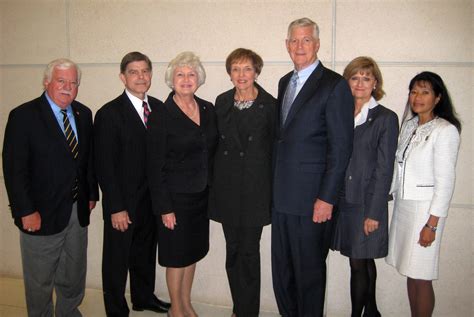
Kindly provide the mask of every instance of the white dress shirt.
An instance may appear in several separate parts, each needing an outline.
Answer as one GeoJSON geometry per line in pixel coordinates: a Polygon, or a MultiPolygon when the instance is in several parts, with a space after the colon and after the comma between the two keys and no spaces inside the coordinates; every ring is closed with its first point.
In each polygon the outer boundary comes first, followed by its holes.
{"type": "Polygon", "coordinates": [[[132,103],[140,118],[144,125],[145,125],[144,121],[143,102],[144,101],[147,103],[149,111],[151,112],[151,108],[149,105],[147,96],[145,93],[145,97],[143,101],[139,98],[138,98],[132,94],[126,89],[125,90],[125,91],[128,97],[132,103]]]}

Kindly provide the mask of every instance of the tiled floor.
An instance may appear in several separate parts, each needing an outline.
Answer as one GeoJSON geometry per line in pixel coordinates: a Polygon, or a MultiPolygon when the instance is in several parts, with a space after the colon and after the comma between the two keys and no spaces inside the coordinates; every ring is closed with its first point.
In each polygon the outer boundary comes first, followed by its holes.
{"type": "MultiPolygon", "coordinates": [[[[19,279],[8,278],[0,277],[0,317],[27,317],[24,295],[23,281],[19,279]]],[[[80,309],[84,317],[88,317],[105,316],[103,305],[102,294],[101,290],[91,289],[87,289],[85,297],[80,309]]],[[[231,309],[226,307],[221,307],[197,303],[193,303],[198,314],[202,317],[231,317],[231,309]]],[[[158,314],[151,312],[137,312],[131,311],[130,317],[138,317],[165,316],[165,314],[158,314]]],[[[275,317],[279,315],[273,313],[267,313],[263,312],[259,315],[262,317],[275,317]]]]}

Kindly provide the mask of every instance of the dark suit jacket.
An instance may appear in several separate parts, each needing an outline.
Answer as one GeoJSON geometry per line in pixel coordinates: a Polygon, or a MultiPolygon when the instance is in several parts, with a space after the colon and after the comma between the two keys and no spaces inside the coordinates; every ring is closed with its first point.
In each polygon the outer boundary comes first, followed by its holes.
{"type": "Polygon", "coordinates": [[[210,219],[229,225],[254,227],[270,224],[272,156],[274,137],[276,113],[276,99],[257,84],[258,95],[252,106],[247,109],[239,110],[234,107],[235,88],[222,94],[217,97],[215,106],[218,126],[219,140],[214,163],[214,180],[210,191],[209,210],[210,219]]]}
{"type": "MultiPolygon", "coordinates": [[[[353,128],[353,114],[354,108],[352,95],[348,84],[341,76],[325,67],[320,63],[309,77],[295,99],[291,108],[284,126],[278,125],[276,141],[274,148],[274,192],[273,197],[275,211],[283,213],[308,216],[313,214],[313,205],[317,198],[332,204],[336,203],[346,167],[352,150],[353,128]]],[[[278,92],[279,117],[281,113],[281,105],[286,88],[292,75],[291,71],[280,80],[278,92]]]]}
{"type": "Polygon", "coordinates": [[[211,180],[213,158],[217,141],[216,117],[212,103],[195,97],[199,107],[200,115],[200,126],[197,125],[183,113],[173,99],[173,91],[163,105],[151,114],[149,118],[148,150],[147,161],[150,189],[152,197],[153,210],[156,215],[166,214],[173,211],[173,205],[170,193],[196,193],[205,190],[211,180]]]}
{"type": "Polygon", "coordinates": [[[352,155],[346,171],[344,183],[344,191],[345,201],[351,204],[363,205],[364,216],[387,224],[388,211],[387,202],[393,173],[395,154],[397,146],[398,136],[398,117],[394,112],[380,105],[368,111],[367,121],[363,124],[356,127],[354,133],[354,145],[352,155]]]}
{"type": "Polygon", "coordinates": [[[72,190],[77,177],[79,188],[77,204],[79,221],[82,226],[87,226],[89,222],[89,201],[98,201],[98,190],[93,171],[92,160],[92,113],[87,107],[76,101],[71,103],[75,119],[79,144],[79,153],[76,161],[72,156],[64,134],[53,113],[44,93],[43,95],[12,110],[9,116],[5,132],[3,150],[3,167],[5,183],[12,213],[16,224],[23,232],[21,218],[36,211],[41,214],[41,230],[31,234],[40,235],[51,235],[61,232],[68,224],[73,205],[72,190]]]}
{"type": "MultiPolygon", "coordinates": [[[[95,117],[95,160],[98,180],[103,194],[103,211],[104,221],[111,222],[111,214],[125,210],[129,213],[132,222],[139,216],[136,212],[146,201],[150,202],[150,197],[146,172],[146,140],[147,130],[129,98],[124,91],[122,95],[104,105],[97,113],[95,117]]],[[[148,95],[148,102],[152,112],[156,111],[162,102],[148,95]]]]}

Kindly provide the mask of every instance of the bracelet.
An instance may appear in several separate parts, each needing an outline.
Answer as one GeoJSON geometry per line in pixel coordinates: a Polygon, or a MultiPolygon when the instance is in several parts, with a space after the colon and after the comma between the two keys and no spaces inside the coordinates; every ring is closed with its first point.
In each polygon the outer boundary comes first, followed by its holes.
{"type": "Polygon", "coordinates": [[[432,226],[427,223],[426,222],[425,227],[430,229],[432,232],[436,232],[437,230],[437,226],[432,226]]]}

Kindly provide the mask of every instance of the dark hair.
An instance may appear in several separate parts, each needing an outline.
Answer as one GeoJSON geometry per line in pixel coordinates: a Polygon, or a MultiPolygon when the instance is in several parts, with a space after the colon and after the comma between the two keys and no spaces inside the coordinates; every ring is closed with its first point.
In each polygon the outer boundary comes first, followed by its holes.
{"type": "Polygon", "coordinates": [[[131,52],[126,54],[122,59],[120,66],[120,71],[123,75],[125,73],[127,65],[132,62],[141,61],[145,61],[148,65],[149,69],[152,70],[152,63],[150,59],[145,55],[139,52],[135,51],[136,52],[131,52]]]}
{"type": "Polygon", "coordinates": [[[251,50],[243,48],[238,48],[230,53],[226,60],[226,69],[228,74],[230,75],[231,69],[231,65],[236,62],[248,60],[251,62],[258,76],[260,74],[263,67],[263,60],[258,54],[251,50]]]}
{"type": "MultiPolygon", "coordinates": [[[[410,81],[409,88],[409,93],[417,83],[421,83],[428,84],[432,88],[434,93],[436,97],[440,97],[439,102],[434,106],[433,112],[436,116],[440,117],[446,120],[455,126],[460,134],[462,126],[461,128],[461,121],[457,118],[457,114],[452,103],[450,96],[446,87],[442,79],[438,74],[429,71],[425,71],[418,74],[410,81]]],[[[412,116],[414,114],[408,104],[405,112],[404,119],[410,112],[412,116]]]]}
{"type": "Polygon", "coordinates": [[[377,64],[371,57],[365,56],[359,56],[351,61],[344,69],[343,77],[348,80],[354,75],[358,73],[364,73],[373,75],[376,81],[375,89],[373,89],[371,94],[377,101],[381,99],[385,94],[383,87],[383,78],[380,70],[377,64]]]}

